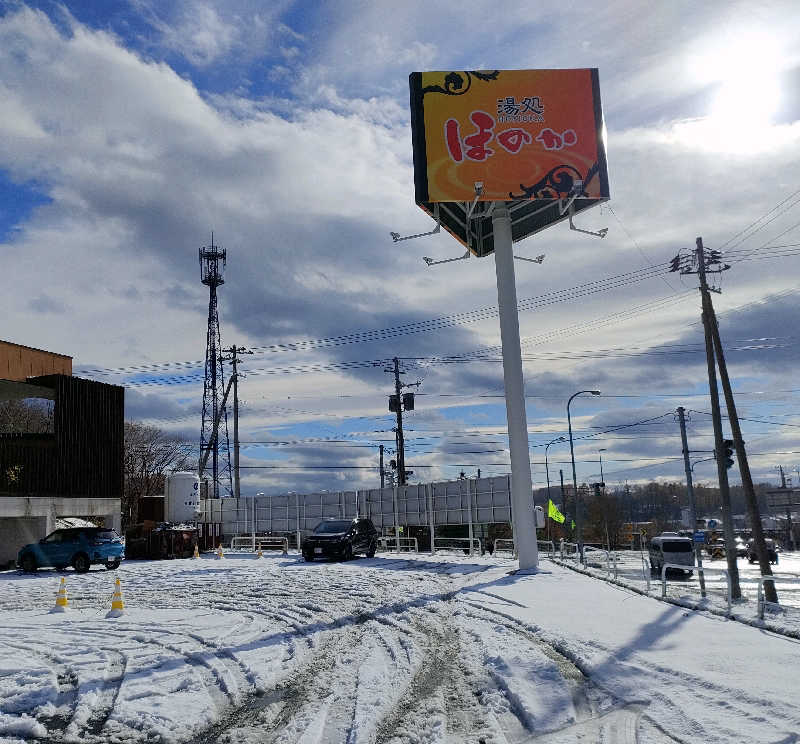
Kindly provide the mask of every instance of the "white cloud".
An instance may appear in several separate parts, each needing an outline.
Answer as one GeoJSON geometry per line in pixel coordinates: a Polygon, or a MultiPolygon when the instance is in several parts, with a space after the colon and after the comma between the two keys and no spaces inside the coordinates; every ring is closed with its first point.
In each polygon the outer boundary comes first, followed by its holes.
{"type": "MultiPolygon", "coordinates": [[[[18,179],[42,183],[53,203],[40,208],[4,248],[4,271],[15,280],[7,287],[5,320],[12,340],[76,355],[105,366],[203,357],[207,291],[198,283],[197,251],[212,229],[230,254],[226,285],[219,291],[224,341],[258,345],[384,328],[496,303],[493,261],[476,259],[438,269],[425,269],[421,255],[455,256],[461,249],[447,236],[393,245],[388,231],[419,232],[431,225],[414,205],[404,53],[433,64],[447,47],[437,35],[414,38],[413,10],[400,10],[396,33],[387,39],[377,22],[386,5],[335,26],[327,47],[303,70],[299,99],[247,98],[240,91],[212,97],[196,88],[167,65],[138,56],[112,35],[74,23],[70,34],[61,34],[43,13],[23,8],[0,19],[0,64],[8,115],[0,118],[0,167],[18,179]],[[328,77],[336,46],[360,25],[391,52],[359,79],[356,65],[342,68],[342,82],[328,77]],[[27,309],[65,307],[69,312],[49,312],[46,323],[27,309]]],[[[690,247],[698,234],[713,248],[796,189],[790,165],[800,154],[795,128],[758,155],[746,151],[730,157],[679,136],[681,124],[610,128],[611,203],[644,256],[608,211],[594,210],[576,220],[584,228],[610,227],[602,242],[569,231],[564,224],[515,247],[523,255],[548,254],[543,266],[517,265],[518,296],[522,299],[665,261],[690,247]]],[[[530,353],[669,342],[697,320],[697,301],[677,302],[659,312],[568,336],[559,329],[670,294],[660,278],[521,314],[522,336],[555,335],[530,353]]],[[[381,369],[362,371],[359,377],[329,374],[250,376],[243,397],[276,403],[293,395],[304,415],[275,410],[252,422],[274,428],[287,423],[320,426],[321,414],[334,430],[356,426],[348,417],[372,416],[358,431],[392,427],[384,403],[389,380],[381,369]]],[[[527,363],[529,387],[554,397],[531,409],[549,428],[563,418],[563,393],[577,383],[600,384],[606,392],[693,389],[703,383],[695,365],[657,369],[636,359],[555,360],[547,358],[527,363]]],[[[466,351],[499,343],[496,318],[438,333],[394,336],[376,344],[334,346],[312,355],[296,353],[253,360],[248,368],[466,351]]],[[[424,369],[429,393],[464,393],[463,399],[430,398],[422,412],[442,428],[471,426],[478,412],[454,409],[487,401],[474,396],[502,384],[497,365],[424,369]]],[[[726,277],[720,308],[748,302],[793,285],[797,259],[737,266],[726,277]]],[[[170,409],[198,405],[198,388],[158,389],[175,407],[145,398],[137,407],[170,409]]],[[[235,55],[238,30],[224,42],[228,49],[194,48],[201,62],[214,54],[235,55]]],[[[760,235],[765,241],[794,222],[786,213],[760,235]]],[[[602,15],[597,33],[618,28],[602,15]]],[[[553,23],[552,14],[535,16],[530,23],[553,23]]],[[[502,422],[501,401],[488,411],[502,422]]],[[[586,22],[578,38],[595,39],[586,22]]],[[[513,13],[503,21],[512,34],[513,13]]]]}

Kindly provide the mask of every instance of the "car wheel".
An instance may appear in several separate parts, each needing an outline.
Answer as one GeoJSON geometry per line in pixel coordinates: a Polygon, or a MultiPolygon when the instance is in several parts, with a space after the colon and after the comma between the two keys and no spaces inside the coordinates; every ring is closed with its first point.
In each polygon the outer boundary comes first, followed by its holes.
{"type": "Polygon", "coordinates": [[[377,547],[377,542],[373,540],[370,544],[366,553],[366,557],[370,558],[374,558],[376,553],[377,547]]]}
{"type": "Polygon", "coordinates": [[[21,563],[22,570],[26,573],[32,573],[36,572],[37,568],[37,563],[35,558],[33,554],[29,553],[23,556],[21,563]]]}
{"type": "Polygon", "coordinates": [[[109,561],[105,563],[105,568],[108,570],[115,570],[119,568],[120,564],[120,560],[118,559],[116,560],[109,561]]]}
{"type": "Polygon", "coordinates": [[[346,543],[343,549],[342,548],[341,560],[345,561],[349,561],[353,558],[353,554],[352,547],[349,543],[346,543]]]}
{"type": "Polygon", "coordinates": [[[73,559],[72,563],[74,570],[78,573],[87,573],[90,569],[90,562],[88,556],[82,553],[78,553],[73,559]]]}
{"type": "Polygon", "coordinates": [[[312,554],[307,552],[303,552],[303,557],[306,562],[313,562],[314,559],[312,554]]]}

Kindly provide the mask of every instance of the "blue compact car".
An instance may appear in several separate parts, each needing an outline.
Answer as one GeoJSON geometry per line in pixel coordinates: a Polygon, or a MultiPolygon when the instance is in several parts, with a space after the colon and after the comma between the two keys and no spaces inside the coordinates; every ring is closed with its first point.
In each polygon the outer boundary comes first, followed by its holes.
{"type": "Polygon", "coordinates": [[[116,570],[124,558],[124,544],[119,535],[112,529],[96,527],[81,527],[56,530],[38,542],[24,546],[18,553],[17,564],[24,572],[33,573],[40,567],[53,567],[62,570],[71,565],[79,573],[88,572],[92,564],[102,564],[109,570],[116,570]]]}

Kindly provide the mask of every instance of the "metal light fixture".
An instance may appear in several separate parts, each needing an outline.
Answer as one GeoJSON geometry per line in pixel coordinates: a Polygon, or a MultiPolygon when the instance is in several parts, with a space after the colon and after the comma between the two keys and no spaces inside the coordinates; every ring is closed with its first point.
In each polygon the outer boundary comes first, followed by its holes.
{"type": "Polygon", "coordinates": [[[573,481],[575,505],[577,533],[577,539],[580,562],[584,564],[583,536],[582,535],[582,517],[577,482],[574,452],[573,436],[571,427],[570,404],[574,398],[585,393],[597,396],[601,394],[599,390],[582,390],[575,393],[568,399],[567,406],[568,427],[570,447],[573,481]]]}

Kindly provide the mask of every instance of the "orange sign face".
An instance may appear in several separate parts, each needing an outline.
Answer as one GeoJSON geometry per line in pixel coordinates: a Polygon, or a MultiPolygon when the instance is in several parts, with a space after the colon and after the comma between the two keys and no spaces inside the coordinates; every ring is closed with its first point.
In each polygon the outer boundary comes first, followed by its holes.
{"type": "Polygon", "coordinates": [[[609,192],[597,69],[568,69],[562,70],[467,71],[412,73],[410,77],[416,199],[420,205],[442,202],[472,202],[476,195],[476,183],[482,184],[480,201],[553,200],[578,195],[583,199],[607,200],[609,192]]]}

